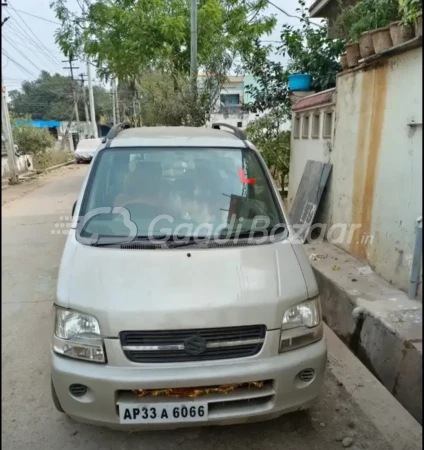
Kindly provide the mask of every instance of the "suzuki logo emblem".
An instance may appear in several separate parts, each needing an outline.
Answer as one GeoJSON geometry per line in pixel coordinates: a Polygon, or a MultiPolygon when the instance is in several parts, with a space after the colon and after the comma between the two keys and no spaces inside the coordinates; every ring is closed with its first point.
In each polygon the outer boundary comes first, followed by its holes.
{"type": "Polygon", "coordinates": [[[207,343],[205,339],[200,336],[195,335],[188,338],[184,341],[184,351],[189,354],[195,356],[199,355],[205,352],[207,348],[207,343]]]}

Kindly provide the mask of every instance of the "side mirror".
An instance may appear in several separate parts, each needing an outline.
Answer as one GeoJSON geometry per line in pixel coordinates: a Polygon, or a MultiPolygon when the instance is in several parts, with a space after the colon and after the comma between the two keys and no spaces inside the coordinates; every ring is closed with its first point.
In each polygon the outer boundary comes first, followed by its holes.
{"type": "Polygon", "coordinates": [[[72,208],[72,218],[74,215],[75,210],[77,203],[77,201],[75,201],[72,208]]]}
{"type": "Polygon", "coordinates": [[[106,137],[103,137],[101,141],[102,144],[106,143],[106,137]]]}

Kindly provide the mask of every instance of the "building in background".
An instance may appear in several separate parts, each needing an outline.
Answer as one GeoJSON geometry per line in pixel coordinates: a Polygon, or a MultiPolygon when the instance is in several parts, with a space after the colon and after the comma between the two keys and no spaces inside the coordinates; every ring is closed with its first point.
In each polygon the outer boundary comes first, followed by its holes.
{"type": "MultiPolygon", "coordinates": [[[[248,104],[253,102],[253,98],[248,92],[247,87],[251,85],[255,86],[257,83],[252,75],[242,75],[240,76],[229,76],[227,82],[222,86],[220,95],[211,113],[211,122],[217,122],[226,123],[241,128],[245,128],[249,123],[262,116],[265,113],[255,112],[249,112],[244,109],[244,105],[248,104]]],[[[287,123],[282,130],[290,130],[290,123],[287,123]]],[[[199,75],[199,80],[203,79],[205,75],[199,75]]]]}

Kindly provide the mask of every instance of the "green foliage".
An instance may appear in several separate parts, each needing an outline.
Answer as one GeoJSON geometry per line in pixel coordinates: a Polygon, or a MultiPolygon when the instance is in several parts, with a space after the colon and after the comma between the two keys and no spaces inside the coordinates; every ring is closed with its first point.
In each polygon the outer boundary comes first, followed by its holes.
{"type": "MultiPolygon", "coordinates": [[[[179,74],[188,74],[190,63],[190,0],[98,0],[94,2],[86,1],[86,15],[84,19],[75,15],[68,10],[66,0],[52,0],[51,5],[62,25],[56,34],[56,41],[66,55],[78,56],[83,53],[92,59],[97,65],[99,74],[106,79],[116,77],[120,80],[135,79],[145,69],[156,70],[161,69],[179,74]]],[[[267,0],[198,0],[198,64],[201,69],[211,54],[218,48],[224,53],[237,54],[245,54],[251,51],[254,39],[266,33],[270,33],[277,22],[273,16],[265,16],[263,12],[267,6],[267,0]]]]}
{"type": "Polygon", "coordinates": [[[35,155],[33,159],[34,163],[34,168],[37,170],[43,170],[47,168],[55,166],[66,162],[74,160],[74,154],[68,151],[58,150],[47,150],[46,152],[35,155]]]}
{"type": "Polygon", "coordinates": [[[21,125],[13,127],[13,136],[14,142],[18,147],[20,153],[28,153],[33,155],[36,157],[40,157],[46,153],[49,149],[53,147],[55,142],[54,139],[46,129],[34,128],[35,127],[21,125]]]}
{"type": "Polygon", "coordinates": [[[387,26],[391,23],[400,19],[399,6],[398,0],[359,0],[356,4],[344,8],[336,20],[334,27],[336,33],[339,37],[343,38],[349,42],[357,42],[361,34],[378,28],[387,26]]]}
{"type": "MultiPolygon", "coordinates": [[[[68,77],[57,74],[52,75],[46,71],[42,71],[37,79],[33,81],[24,81],[21,87],[21,91],[17,90],[13,90],[8,93],[11,99],[9,106],[10,110],[17,117],[27,116],[29,119],[69,121],[74,106],[73,99],[73,90],[77,88],[78,98],[78,105],[80,120],[85,120],[85,111],[83,99],[83,93],[78,82],[72,80],[68,77]]],[[[100,86],[93,86],[93,92],[97,119],[101,116],[106,116],[111,120],[112,101],[110,95],[107,90],[100,86]]],[[[86,92],[86,97],[88,100],[88,92],[86,92]]]]}
{"type": "Polygon", "coordinates": [[[414,24],[418,17],[418,13],[422,11],[422,0],[399,0],[399,9],[402,23],[411,25],[414,24]]]}
{"type": "Polygon", "coordinates": [[[206,77],[203,83],[199,87],[199,91],[197,95],[193,95],[192,86],[189,77],[182,75],[175,75],[158,71],[145,73],[137,83],[137,91],[140,98],[141,110],[141,123],[145,126],[204,126],[209,121],[213,103],[218,97],[221,85],[217,77],[206,77]]]}
{"type": "Polygon", "coordinates": [[[286,178],[289,172],[290,152],[290,131],[281,131],[281,126],[284,120],[281,111],[274,110],[248,124],[246,128],[246,133],[249,140],[260,150],[261,154],[270,170],[274,179],[279,183],[283,189],[286,184],[286,178]]]}
{"type": "Polygon", "coordinates": [[[345,42],[342,40],[328,38],[328,30],[326,26],[317,28],[311,24],[307,17],[303,17],[301,29],[296,29],[292,26],[287,25],[283,25],[281,35],[282,45],[280,49],[283,55],[290,58],[287,70],[290,74],[299,73],[307,73],[312,75],[312,84],[311,89],[317,92],[335,87],[336,76],[340,69],[339,57],[344,51],[345,42]]]}
{"type": "Polygon", "coordinates": [[[265,111],[269,109],[278,109],[283,116],[289,121],[291,108],[290,92],[288,86],[288,75],[296,73],[308,73],[312,75],[312,89],[317,92],[335,87],[336,75],[340,70],[339,56],[344,52],[345,40],[328,38],[328,26],[316,26],[310,22],[304,1],[299,1],[301,17],[301,24],[300,29],[287,24],[282,25],[281,36],[282,45],[277,49],[279,53],[290,58],[286,68],[280,63],[269,60],[269,55],[272,50],[272,47],[263,47],[257,40],[254,50],[250,56],[244,60],[244,68],[258,80],[258,86],[248,86],[247,90],[253,96],[254,100],[248,107],[249,110],[265,111]]]}
{"type": "Polygon", "coordinates": [[[282,122],[290,120],[292,103],[288,86],[288,75],[296,73],[308,73],[312,75],[312,89],[317,92],[335,87],[336,75],[340,70],[339,57],[344,51],[345,40],[328,38],[328,26],[316,26],[310,22],[304,0],[299,0],[299,10],[301,16],[300,27],[296,27],[286,24],[282,25],[281,36],[282,45],[277,49],[280,54],[289,58],[287,66],[269,59],[272,48],[262,46],[257,40],[251,54],[244,58],[244,68],[256,78],[258,85],[246,87],[254,100],[246,108],[252,111],[270,111],[263,117],[248,125],[246,130],[250,140],[260,149],[275,178],[284,187],[289,168],[290,148],[290,132],[280,131],[282,122]]]}

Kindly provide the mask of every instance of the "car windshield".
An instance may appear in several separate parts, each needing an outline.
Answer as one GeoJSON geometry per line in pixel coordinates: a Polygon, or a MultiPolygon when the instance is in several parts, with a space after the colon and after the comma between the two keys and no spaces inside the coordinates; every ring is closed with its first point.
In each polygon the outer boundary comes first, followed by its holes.
{"type": "Polygon", "coordinates": [[[271,183],[254,151],[249,149],[183,148],[133,148],[127,149],[109,148],[100,152],[94,162],[81,207],[78,230],[80,238],[110,238],[112,243],[118,238],[134,238],[139,239],[173,237],[197,237],[209,238],[227,236],[231,237],[236,232],[242,235],[258,228],[269,229],[282,224],[281,210],[271,189],[271,183]]]}

